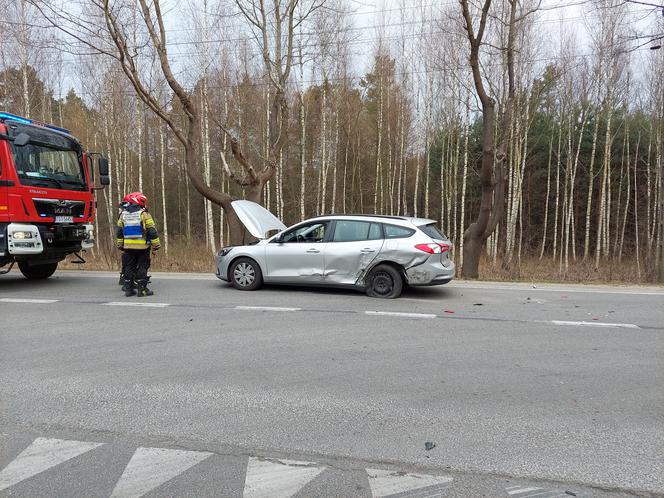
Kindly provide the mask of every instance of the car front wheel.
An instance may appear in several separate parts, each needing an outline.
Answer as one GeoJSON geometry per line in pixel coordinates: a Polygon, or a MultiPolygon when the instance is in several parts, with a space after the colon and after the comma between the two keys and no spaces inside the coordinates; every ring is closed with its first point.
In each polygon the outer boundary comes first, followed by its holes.
{"type": "Polygon", "coordinates": [[[236,289],[249,291],[256,290],[262,285],[262,273],[259,266],[254,260],[247,258],[240,258],[232,264],[230,271],[230,279],[233,285],[236,289]]]}
{"type": "Polygon", "coordinates": [[[391,299],[396,298],[402,293],[403,287],[403,279],[399,271],[392,266],[388,265],[379,265],[371,271],[367,279],[366,294],[370,297],[391,299]]]}

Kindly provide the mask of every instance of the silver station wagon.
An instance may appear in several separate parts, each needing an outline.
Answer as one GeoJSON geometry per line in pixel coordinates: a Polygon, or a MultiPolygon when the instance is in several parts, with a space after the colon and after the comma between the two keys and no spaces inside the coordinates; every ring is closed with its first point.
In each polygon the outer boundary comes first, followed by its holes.
{"type": "Polygon", "coordinates": [[[372,215],[331,215],[312,218],[288,228],[271,213],[258,204],[244,199],[232,202],[234,210],[251,235],[259,241],[250,245],[224,247],[216,255],[217,277],[232,284],[239,290],[257,290],[263,283],[316,286],[339,286],[357,288],[372,297],[395,298],[400,295],[404,286],[425,286],[445,284],[454,278],[455,268],[450,256],[451,243],[438,229],[433,220],[407,217],[372,215]]]}

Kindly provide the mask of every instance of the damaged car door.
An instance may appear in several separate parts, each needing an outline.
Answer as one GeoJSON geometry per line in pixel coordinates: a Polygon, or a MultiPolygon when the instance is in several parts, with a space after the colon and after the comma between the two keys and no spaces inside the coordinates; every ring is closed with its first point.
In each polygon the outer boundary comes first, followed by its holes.
{"type": "Polygon", "coordinates": [[[334,221],[333,233],[328,242],[325,249],[325,284],[354,285],[362,276],[380,252],[384,242],[383,237],[382,224],[373,222],[339,219],[334,221]]]}
{"type": "Polygon", "coordinates": [[[306,284],[319,284],[323,281],[324,261],[324,252],[330,224],[328,220],[310,222],[298,225],[270,241],[267,245],[265,251],[265,258],[267,269],[266,280],[283,283],[306,284]]]}

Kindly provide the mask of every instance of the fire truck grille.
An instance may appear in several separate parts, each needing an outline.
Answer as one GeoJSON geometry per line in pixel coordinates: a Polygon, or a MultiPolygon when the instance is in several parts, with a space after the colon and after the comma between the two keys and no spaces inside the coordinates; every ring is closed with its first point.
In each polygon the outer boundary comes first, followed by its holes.
{"type": "Polygon", "coordinates": [[[71,216],[74,217],[83,217],[85,209],[85,202],[81,201],[46,199],[33,199],[36,210],[41,217],[71,216]]]}

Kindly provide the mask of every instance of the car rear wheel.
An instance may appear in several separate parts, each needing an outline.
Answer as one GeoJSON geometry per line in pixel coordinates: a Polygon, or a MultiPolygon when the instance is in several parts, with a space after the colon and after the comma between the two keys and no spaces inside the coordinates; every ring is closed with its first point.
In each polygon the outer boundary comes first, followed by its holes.
{"type": "Polygon", "coordinates": [[[399,271],[392,266],[388,265],[377,265],[370,273],[367,280],[366,294],[370,297],[391,299],[396,298],[402,293],[403,287],[403,279],[399,271]]]}
{"type": "Polygon", "coordinates": [[[233,285],[236,289],[250,291],[257,290],[262,284],[262,273],[258,264],[253,260],[249,258],[240,258],[232,264],[230,271],[230,279],[233,285]]]}
{"type": "Polygon", "coordinates": [[[46,279],[53,275],[57,268],[58,264],[57,262],[53,263],[40,264],[36,265],[31,265],[26,262],[19,262],[19,268],[21,272],[27,279],[31,280],[46,279]]]}

